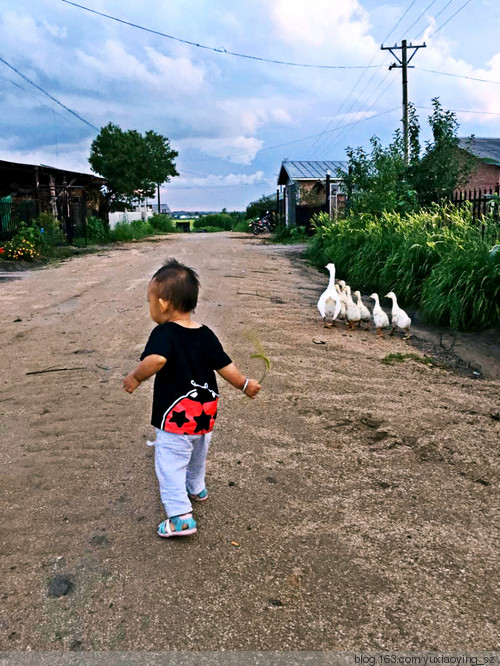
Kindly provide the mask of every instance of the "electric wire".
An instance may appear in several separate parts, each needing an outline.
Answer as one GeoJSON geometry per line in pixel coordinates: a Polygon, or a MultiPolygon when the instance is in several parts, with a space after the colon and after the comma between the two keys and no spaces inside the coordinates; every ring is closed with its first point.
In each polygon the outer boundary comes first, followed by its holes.
{"type": "MultiPolygon", "coordinates": [[[[367,71],[367,67],[357,80],[349,93],[335,113],[335,117],[338,117],[345,104],[346,104],[365,75],[367,71]]],[[[387,34],[382,43],[386,41],[397,28],[413,6],[416,0],[413,0],[409,5],[393,27],[387,34]]],[[[317,153],[318,149],[317,147],[321,139],[321,135],[312,144],[311,149],[313,155],[317,153]]],[[[368,65],[371,65],[376,57],[379,53],[378,49],[371,59],[368,65]]],[[[347,115],[359,99],[361,95],[359,95],[351,106],[349,110],[345,115],[347,115]]],[[[365,86],[365,90],[368,88],[375,75],[371,77],[365,86]]],[[[331,119],[324,130],[328,130],[332,123],[331,119]]],[[[424,12],[423,12],[414,24],[419,21],[424,12]]],[[[432,0],[431,4],[436,1],[437,0],[432,0]]],[[[379,66],[385,66],[383,63],[379,66]]],[[[337,124],[342,121],[338,120],[337,124]]],[[[374,89],[377,90],[378,86],[374,89]]]]}
{"type": "Polygon", "coordinates": [[[472,0],[466,0],[466,2],[453,14],[438,28],[434,31],[431,34],[431,35],[427,38],[430,39],[449,23],[452,19],[466,7],[471,1],[472,0]]]}
{"type": "Polygon", "coordinates": [[[8,67],[15,72],[22,78],[30,84],[36,88],[63,108],[84,123],[93,129],[99,132],[99,129],[76,112],[64,104],[26,76],[15,67],[9,63],[2,57],[0,55],[0,62],[4,63],[8,67]]]}
{"type": "MultiPolygon", "coordinates": [[[[223,54],[251,60],[295,67],[327,69],[364,69],[370,66],[362,65],[353,65],[349,66],[335,65],[325,65],[305,63],[299,63],[270,59],[262,57],[230,51],[224,48],[218,48],[212,47],[188,40],[177,37],[130,22],[105,13],[94,10],[80,4],[66,0],[60,0],[65,3],[84,10],[91,13],[140,30],[195,47],[223,54]]],[[[371,67],[379,67],[381,66],[374,65],[371,67]]]]}
{"type": "Polygon", "coordinates": [[[428,27],[432,25],[436,20],[447,8],[453,1],[454,0],[448,0],[448,1],[442,9],[437,13],[435,17],[434,16],[425,27],[416,35],[414,39],[418,39],[422,34],[424,34],[428,27]]]}
{"type": "Polygon", "coordinates": [[[0,74],[0,78],[18,88],[35,99],[38,103],[44,106],[48,109],[62,118],[67,121],[69,121],[68,117],[57,111],[51,106],[46,103],[28,89],[22,86],[16,82],[0,74]]]}
{"type": "Polygon", "coordinates": [[[489,83],[497,85],[500,85],[500,81],[497,81],[462,75],[438,71],[419,67],[414,67],[418,70],[440,75],[452,77],[459,78],[481,82],[489,83]]]}

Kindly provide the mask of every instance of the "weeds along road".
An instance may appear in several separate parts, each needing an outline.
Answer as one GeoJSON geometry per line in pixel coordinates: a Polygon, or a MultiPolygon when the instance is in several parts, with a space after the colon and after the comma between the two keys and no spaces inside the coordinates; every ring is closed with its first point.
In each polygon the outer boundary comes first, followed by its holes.
{"type": "Polygon", "coordinates": [[[360,331],[324,330],[314,307],[327,279],[303,263],[293,247],[273,246],[240,234],[181,235],[104,250],[2,284],[2,369],[0,389],[4,594],[2,600],[1,649],[95,650],[389,650],[498,649],[498,422],[491,416],[498,407],[499,381],[471,379],[411,361],[389,367],[380,362],[388,352],[409,351],[406,342],[360,331]],[[221,386],[221,406],[208,464],[209,502],[195,509],[200,529],[195,537],[160,541],[155,528],[163,517],[154,471],[149,426],[152,382],[145,383],[131,396],[122,391],[121,379],[136,364],[152,326],[145,293],[151,274],[171,255],[199,270],[203,288],[196,318],[214,329],[237,364],[256,377],[262,372],[245,332],[257,333],[273,365],[258,400],[251,402],[227,385],[221,386]],[[63,596],[52,598],[47,590],[57,576],[63,596]]]}

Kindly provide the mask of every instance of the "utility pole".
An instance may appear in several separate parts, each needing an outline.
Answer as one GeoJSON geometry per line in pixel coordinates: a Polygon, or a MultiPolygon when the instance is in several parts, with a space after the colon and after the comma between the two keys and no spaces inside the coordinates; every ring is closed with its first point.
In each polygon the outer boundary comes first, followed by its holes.
{"type": "Polygon", "coordinates": [[[161,214],[160,194],[160,185],[158,182],[157,186],[157,190],[158,208],[158,214],[161,214]]]}
{"type": "Polygon", "coordinates": [[[385,47],[381,44],[381,50],[388,50],[398,60],[399,64],[394,63],[389,66],[389,70],[396,68],[402,68],[402,84],[403,128],[404,156],[405,164],[408,164],[409,158],[408,122],[408,79],[407,72],[408,68],[413,68],[413,66],[409,67],[409,63],[420,48],[425,48],[427,44],[417,45],[410,43],[409,47],[406,40],[401,41],[401,46],[385,47]],[[415,49],[409,58],[408,57],[408,49],[415,49]],[[401,58],[393,51],[401,51],[401,58]]]}

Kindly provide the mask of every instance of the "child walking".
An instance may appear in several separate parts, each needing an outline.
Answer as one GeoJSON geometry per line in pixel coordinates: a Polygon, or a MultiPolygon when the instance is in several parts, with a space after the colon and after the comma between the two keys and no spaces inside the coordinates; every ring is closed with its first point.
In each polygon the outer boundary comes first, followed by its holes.
{"type": "Polygon", "coordinates": [[[155,374],[151,424],[156,428],[155,455],[155,468],[167,517],[157,528],[160,537],[186,536],[197,532],[190,499],[202,502],[209,497],[205,484],[205,463],[216,417],[219,396],[214,370],[224,379],[253,400],[261,389],[259,382],[244,376],[232,362],[214,333],[207,327],[192,320],[191,315],[198,303],[199,281],[196,271],[170,258],[153,276],[149,284],[147,295],[151,318],[158,324],[151,333],[138,365],[123,381],[124,390],[131,394],[145,380],[155,374]]]}

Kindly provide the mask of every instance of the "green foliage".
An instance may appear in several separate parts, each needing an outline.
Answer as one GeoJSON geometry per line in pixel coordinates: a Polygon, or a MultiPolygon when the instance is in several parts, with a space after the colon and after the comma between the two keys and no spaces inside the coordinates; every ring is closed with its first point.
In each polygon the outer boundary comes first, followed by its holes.
{"type": "Polygon", "coordinates": [[[275,228],[272,234],[273,241],[279,243],[300,243],[305,242],[308,238],[306,231],[306,227],[302,226],[296,226],[288,227],[284,224],[278,224],[275,228]]]}
{"type": "Polygon", "coordinates": [[[261,218],[268,211],[273,212],[277,212],[277,200],[276,196],[269,196],[263,195],[259,200],[248,205],[247,207],[245,216],[247,220],[254,218],[261,218]]]}
{"type": "Polygon", "coordinates": [[[140,219],[129,222],[120,222],[111,230],[109,235],[111,241],[129,241],[143,238],[154,234],[154,229],[147,221],[140,219]]]}
{"type": "Polygon", "coordinates": [[[380,362],[386,365],[393,365],[396,363],[402,363],[406,360],[412,360],[416,362],[421,363],[425,365],[432,366],[441,365],[436,360],[431,357],[426,356],[422,356],[412,352],[407,353],[390,353],[385,356],[380,362]]]}
{"type": "Polygon", "coordinates": [[[202,227],[198,227],[197,226],[196,231],[201,232],[207,232],[209,233],[227,231],[224,228],[215,226],[204,226],[202,227]]]}
{"type": "Polygon", "coordinates": [[[109,240],[109,229],[105,222],[97,217],[91,216],[87,218],[87,238],[88,242],[93,243],[107,243],[109,240]]]}
{"type": "Polygon", "coordinates": [[[216,227],[220,230],[225,230],[227,231],[232,230],[234,225],[240,220],[231,213],[219,213],[215,214],[210,214],[202,216],[195,220],[193,225],[195,229],[198,229],[210,227],[216,227]]]}
{"type": "Polygon", "coordinates": [[[148,220],[153,229],[163,232],[171,233],[176,231],[175,225],[171,217],[166,214],[162,214],[154,213],[148,220]]]}
{"type": "Polygon", "coordinates": [[[420,126],[414,107],[410,104],[408,129],[409,147],[408,166],[404,158],[404,144],[401,130],[396,130],[392,143],[384,148],[376,135],[370,139],[371,149],[368,153],[362,148],[347,148],[348,172],[339,171],[339,176],[343,178],[348,195],[350,211],[357,214],[364,212],[380,216],[383,212],[410,212],[418,209],[419,201],[428,204],[440,201],[466,182],[477,163],[476,157],[458,148],[458,123],[453,112],[443,110],[437,97],[432,101],[434,110],[428,119],[433,135],[433,141],[428,141],[422,154],[420,143],[420,126]]]}
{"type": "Polygon", "coordinates": [[[250,231],[249,226],[249,221],[245,219],[245,220],[238,221],[233,228],[233,231],[240,232],[248,232],[250,231]]]}
{"type": "Polygon", "coordinates": [[[61,228],[60,223],[58,220],[48,213],[41,213],[37,219],[32,222],[33,227],[40,230],[40,248],[44,253],[57,245],[62,245],[67,244],[61,228]]]}
{"type": "MultiPolygon", "coordinates": [[[[317,230],[308,247],[307,254],[312,263],[322,268],[329,262],[334,262],[339,276],[361,289],[377,291],[381,297],[390,290],[395,292],[401,304],[418,308],[429,322],[466,330],[479,329],[500,324],[500,253],[491,253],[491,242],[482,239],[479,226],[473,223],[470,209],[435,205],[426,210],[411,214],[385,213],[378,217],[371,215],[352,215],[335,223],[325,214],[317,215],[314,221],[317,230]]],[[[498,225],[491,220],[485,220],[485,238],[490,239],[498,235],[498,225]]]]}
{"type": "Polygon", "coordinates": [[[99,133],[92,143],[89,160],[92,170],[107,179],[109,188],[108,197],[111,207],[119,207],[138,197],[154,197],[157,184],[168,182],[170,178],[178,175],[174,161],[179,153],[171,149],[168,138],[149,130],[143,135],[135,130],[124,131],[112,123],[108,123],[99,133]]]}
{"type": "Polygon", "coordinates": [[[9,241],[4,244],[1,255],[4,258],[19,261],[24,261],[33,262],[39,255],[39,251],[33,242],[32,242],[21,232],[17,234],[9,241]]]}

